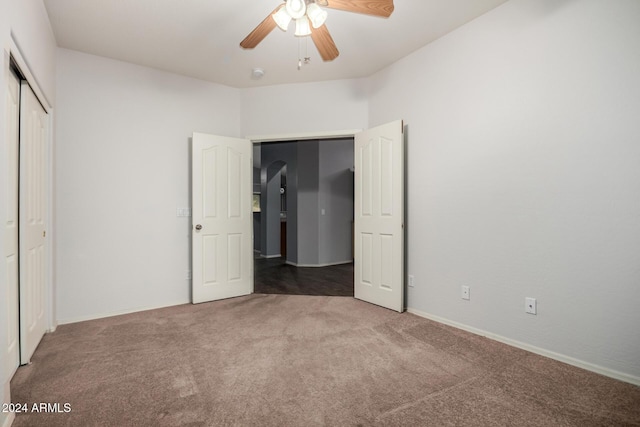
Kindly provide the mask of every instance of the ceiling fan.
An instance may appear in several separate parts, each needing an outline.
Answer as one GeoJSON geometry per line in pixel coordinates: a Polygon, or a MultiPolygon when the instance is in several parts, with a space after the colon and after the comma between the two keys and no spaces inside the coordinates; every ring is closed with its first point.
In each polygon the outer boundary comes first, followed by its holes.
{"type": "Polygon", "coordinates": [[[292,19],[296,24],[296,36],[305,36],[310,35],[321,56],[324,61],[331,61],[339,56],[339,52],[324,22],[328,14],[319,6],[340,10],[383,17],[389,17],[394,9],[393,0],[285,0],[284,4],[280,5],[257,26],[239,45],[247,50],[255,47],[277,26],[286,31],[292,19]]]}

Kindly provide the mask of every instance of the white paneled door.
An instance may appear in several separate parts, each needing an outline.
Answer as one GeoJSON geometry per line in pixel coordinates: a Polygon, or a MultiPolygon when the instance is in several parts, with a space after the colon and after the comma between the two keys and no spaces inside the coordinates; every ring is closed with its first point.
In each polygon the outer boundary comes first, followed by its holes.
{"type": "Polygon", "coordinates": [[[252,160],[252,143],[248,140],[217,136],[194,132],[192,143],[192,302],[198,303],[245,295],[253,292],[253,269],[252,178],[253,169],[252,160]]]}
{"type": "Polygon", "coordinates": [[[20,113],[20,172],[19,219],[20,247],[19,251],[20,257],[20,352],[21,364],[28,364],[46,329],[45,309],[47,297],[46,278],[47,253],[46,246],[46,216],[47,200],[46,169],[48,130],[48,116],[28,84],[22,81],[21,88],[20,113]]]}
{"type": "Polygon", "coordinates": [[[362,300],[400,312],[404,311],[404,142],[402,121],[397,121],[355,134],[355,149],[354,206],[355,210],[354,227],[355,231],[354,288],[355,297],[362,300]]]}
{"type": "Polygon", "coordinates": [[[6,124],[5,131],[7,160],[5,169],[7,186],[6,203],[6,219],[5,230],[6,236],[5,253],[7,293],[6,308],[8,329],[6,346],[3,346],[4,354],[3,358],[6,364],[4,371],[11,377],[19,365],[19,326],[18,307],[19,301],[18,297],[19,285],[18,279],[19,275],[18,212],[18,193],[19,179],[18,168],[20,87],[20,80],[10,71],[8,76],[5,107],[6,115],[6,124]]]}

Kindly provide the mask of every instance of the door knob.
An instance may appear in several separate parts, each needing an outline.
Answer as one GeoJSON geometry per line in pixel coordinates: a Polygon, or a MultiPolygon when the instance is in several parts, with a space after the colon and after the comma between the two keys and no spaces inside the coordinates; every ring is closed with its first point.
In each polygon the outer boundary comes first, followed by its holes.
{"type": "Polygon", "coordinates": [[[198,224],[195,226],[195,228],[198,232],[199,231],[202,229],[202,225],[198,224]]]}

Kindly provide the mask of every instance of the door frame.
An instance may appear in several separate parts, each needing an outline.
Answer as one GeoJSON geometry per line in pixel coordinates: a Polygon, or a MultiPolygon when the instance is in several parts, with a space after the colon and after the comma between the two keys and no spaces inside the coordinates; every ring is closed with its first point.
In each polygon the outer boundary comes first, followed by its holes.
{"type": "Polygon", "coordinates": [[[4,60],[4,73],[6,77],[11,71],[12,62],[21,74],[20,78],[27,81],[35,95],[47,114],[49,130],[47,137],[47,153],[45,161],[47,169],[46,178],[48,182],[46,188],[47,198],[45,226],[47,231],[46,249],[47,253],[46,285],[47,289],[46,302],[46,320],[48,332],[53,332],[57,327],[55,307],[55,283],[54,279],[55,269],[55,255],[53,249],[55,245],[55,233],[54,229],[55,219],[54,191],[55,187],[54,162],[54,112],[51,103],[42,90],[13,38],[13,36],[3,50],[4,60]]]}
{"type": "Polygon", "coordinates": [[[305,132],[281,134],[251,135],[243,138],[250,140],[253,144],[265,142],[294,141],[317,139],[321,140],[324,139],[347,138],[353,138],[355,134],[360,132],[364,129],[346,129],[348,130],[327,131],[305,132]]]}
{"type": "MultiPolygon", "coordinates": [[[[338,138],[355,138],[355,135],[366,129],[345,129],[347,130],[323,131],[298,132],[282,134],[262,134],[245,136],[244,138],[249,140],[254,144],[266,142],[281,142],[292,141],[333,139],[338,138]]],[[[407,229],[407,222],[406,218],[408,211],[407,206],[408,202],[407,193],[407,151],[405,148],[403,160],[405,167],[403,171],[403,187],[404,197],[403,204],[405,220],[403,229],[406,237],[407,229]]],[[[403,244],[404,249],[402,273],[406,280],[407,275],[407,238],[405,237],[403,244]]],[[[406,310],[408,293],[404,291],[403,300],[403,310],[406,310]]],[[[407,133],[403,131],[403,138],[402,143],[406,146],[407,133]]],[[[406,130],[406,123],[403,121],[403,130],[406,130]]]]}

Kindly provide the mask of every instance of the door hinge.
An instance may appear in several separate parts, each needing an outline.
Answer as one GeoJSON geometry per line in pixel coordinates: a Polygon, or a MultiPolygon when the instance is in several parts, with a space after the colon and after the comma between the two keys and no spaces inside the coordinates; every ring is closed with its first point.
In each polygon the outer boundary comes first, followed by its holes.
{"type": "Polygon", "coordinates": [[[46,237],[46,231],[43,231],[43,237],[46,237]]]}

